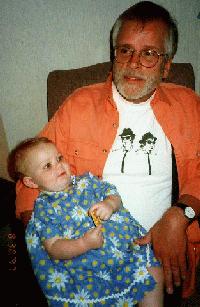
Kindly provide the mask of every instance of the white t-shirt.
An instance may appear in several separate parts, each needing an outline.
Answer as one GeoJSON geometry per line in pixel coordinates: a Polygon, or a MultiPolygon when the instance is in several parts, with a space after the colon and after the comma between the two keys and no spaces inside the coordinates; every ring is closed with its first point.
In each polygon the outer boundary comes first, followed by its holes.
{"type": "Polygon", "coordinates": [[[115,184],[122,198],[124,206],[131,212],[132,216],[136,219],[148,230],[162,215],[171,204],[172,174],[172,152],[171,145],[164,133],[161,127],[157,121],[150,105],[153,96],[147,101],[143,103],[135,104],[127,101],[121,96],[113,84],[113,98],[116,103],[119,114],[119,126],[116,137],[111,150],[108,156],[103,172],[103,179],[111,183],[115,184]]]}

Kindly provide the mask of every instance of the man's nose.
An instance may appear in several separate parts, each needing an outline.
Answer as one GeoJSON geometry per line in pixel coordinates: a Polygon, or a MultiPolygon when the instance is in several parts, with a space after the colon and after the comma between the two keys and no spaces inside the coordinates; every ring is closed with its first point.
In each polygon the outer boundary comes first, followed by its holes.
{"type": "Polygon", "coordinates": [[[140,55],[136,52],[132,52],[132,54],[129,60],[129,65],[130,63],[131,67],[138,68],[140,65],[140,55]]]}

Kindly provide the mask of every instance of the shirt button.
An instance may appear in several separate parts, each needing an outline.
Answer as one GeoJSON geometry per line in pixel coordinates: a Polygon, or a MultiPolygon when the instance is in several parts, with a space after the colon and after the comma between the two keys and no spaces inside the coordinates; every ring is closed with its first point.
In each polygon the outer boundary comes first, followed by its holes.
{"type": "Polygon", "coordinates": [[[75,150],[75,155],[78,155],[78,150],[75,150]]]}
{"type": "Polygon", "coordinates": [[[200,157],[200,151],[197,151],[196,156],[199,157],[200,157]]]}
{"type": "Polygon", "coordinates": [[[101,150],[104,152],[102,153],[107,153],[107,150],[105,149],[101,150]]]}
{"type": "Polygon", "coordinates": [[[115,123],[113,123],[113,128],[116,128],[117,126],[117,124],[115,123]]]}

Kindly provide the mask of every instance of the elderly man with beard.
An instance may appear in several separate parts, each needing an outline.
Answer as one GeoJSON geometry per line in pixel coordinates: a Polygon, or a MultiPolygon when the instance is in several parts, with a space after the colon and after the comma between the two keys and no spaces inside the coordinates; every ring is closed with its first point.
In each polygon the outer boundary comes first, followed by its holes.
{"type": "MultiPolygon", "coordinates": [[[[123,12],[116,21],[112,29],[112,44],[114,55],[113,66],[106,82],[89,86],[76,90],[62,105],[40,134],[52,140],[69,163],[73,174],[78,175],[88,171],[116,185],[121,196],[124,204],[134,217],[145,227],[148,232],[146,236],[138,240],[139,244],[145,244],[151,242],[156,256],[161,262],[163,266],[167,292],[173,293],[173,284],[180,285],[186,274],[186,231],[188,224],[200,214],[200,161],[199,157],[200,113],[200,98],[190,89],[172,84],[162,83],[168,74],[172,60],[177,50],[178,34],[176,23],[165,8],[148,1],[142,1],[123,12]],[[120,136],[124,129],[131,129],[135,136],[131,159],[126,167],[126,171],[121,172],[122,154],[118,154],[121,140],[120,136]],[[146,157],[140,149],[140,141],[145,133],[150,133],[157,139],[151,159],[152,173],[146,166],[146,157]],[[179,195],[176,203],[172,206],[172,158],[174,154],[176,162],[179,184],[179,195]]],[[[17,216],[26,222],[30,217],[36,193],[25,188],[19,181],[17,187],[17,216]]]]}

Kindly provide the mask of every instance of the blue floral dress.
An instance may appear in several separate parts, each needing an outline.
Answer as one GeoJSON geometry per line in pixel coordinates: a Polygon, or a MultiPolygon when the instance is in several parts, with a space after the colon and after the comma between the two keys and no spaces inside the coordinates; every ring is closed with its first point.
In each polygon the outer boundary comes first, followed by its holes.
{"type": "Polygon", "coordinates": [[[154,280],[147,270],[147,266],[158,266],[159,264],[155,258],[149,246],[140,247],[133,244],[133,240],[141,236],[145,231],[129,213],[126,209],[122,208],[117,212],[112,215],[108,221],[103,222],[103,227],[104,243],[102,248],[88,251],[84,254],[70,260],[54,260],[49,257],[42,244],[44,240],[57,236],[63,237],[67,239],[77,239],[94,226],[92,219],[88,215],[88,210],[92,204],[96,203],[113,194],[117,194],[116,188],[107,182],[101,181],[90,173],[81,176],[77,177],[72,177],[72,185],[68,190],[60,192],[41,192],[36,201],[34,212],[26,230],[26,238],[27,246],[31,259],[35,274],[50,306],[61,306],[65,307],[70,306],[88,307],[95,306],[132,306],[138,303],[143,297],[146,291],[150,291],[154,288],[155,284],[154,280]]]}

